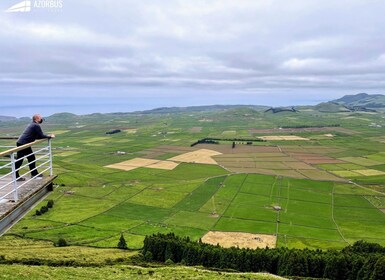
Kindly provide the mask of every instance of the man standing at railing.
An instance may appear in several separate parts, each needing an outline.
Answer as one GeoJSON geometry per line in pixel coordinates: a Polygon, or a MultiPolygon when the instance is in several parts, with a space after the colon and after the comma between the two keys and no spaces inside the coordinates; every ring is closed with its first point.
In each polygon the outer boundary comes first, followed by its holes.
{"type": "MultiPolygon", "coordinates": [[[[26,128],[17,141],[17,146],[21,146],[33,142],[38,139],[50,138],[54,138],[55,136],[54,134],[46,135],[43,132],[40,126],[40,124],[44,121],[40,114],[35,114],[32,118],[32,123],[26,127],[26,128]]],[[[42,177],[42,174],[39,174],[36,168],[36,159],[31,147],[26,148],[17,152],[17,160],[15,164],[17,181],[25,181],[25,178],[19,177],[19,168],[21,167],[24,157],[27,157],[29,164],[29,168],[31,172],[31,177],[40,178],[42,177]]]]}

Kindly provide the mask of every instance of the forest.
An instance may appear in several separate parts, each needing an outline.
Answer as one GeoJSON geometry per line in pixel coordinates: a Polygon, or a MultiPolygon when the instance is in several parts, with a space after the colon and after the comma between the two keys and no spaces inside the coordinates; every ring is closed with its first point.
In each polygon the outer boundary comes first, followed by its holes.
{"type": "Polygon", "coordinates": [[[284,247],[271,249],[270,248],[258,249],[224,248],[196,241],[192,241],[187,237],[179,237],[172,233],[164,234],[157,233],[145,238],[142,252],[146,261],[153,261],[169,264],[176,263],[191,266],[201,266],[213,269],[234,270],[242,272],[267,272],[282,276],[295,276],[334,279],[359,279],[364,280],[385,279],[385,248],[378,244],[362,241],[358,241],[342,250],[329,250],[289,249],[284,247]]]}

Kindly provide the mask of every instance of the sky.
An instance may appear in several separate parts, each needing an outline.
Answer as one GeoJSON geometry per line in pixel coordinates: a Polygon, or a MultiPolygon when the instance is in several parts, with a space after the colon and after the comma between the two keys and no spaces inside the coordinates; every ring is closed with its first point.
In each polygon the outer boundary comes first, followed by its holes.
{"type": "Polygon", "coordinates": [[[159,107],[224,104],[246,104],[276,106],[301,105],[310,105],[356,93],[385,94],[385,1],[357,0],[166,0],[116,0],[112,1],[102,0],[31,0],[31,9],[27,12],[5,12],[12,6],[23,1],[17,0],[0,0],[0,115],[22,117],[38,112],[47,115],[59,112],[82,114],[97,112],[128,112],[159,107]]]}

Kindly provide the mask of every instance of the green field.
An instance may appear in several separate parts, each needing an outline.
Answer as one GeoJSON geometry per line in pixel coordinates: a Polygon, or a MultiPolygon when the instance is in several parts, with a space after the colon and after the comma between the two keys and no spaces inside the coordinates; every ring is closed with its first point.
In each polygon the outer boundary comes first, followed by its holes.
{"type": "MultiPolygon", "coordinates": [[[[385,143],[373,140],[382,132],[368,126],[354,113],[344,113],[345,117],[357,118],[356,122],[329,114],[310,111],[297,113],[296,118],[289,118],[290,113],[268,114],[261,111],[240,109],[230,109],[226,111],[212,111],[169,114],[116,114],[92,116],[51,116],[44,125],[45,132],[59,131],[57,138],[53,141],[54,173],[58,175],[53,192],[37,205],[0,240],[6,243],[10,235],[23,239],[56,242],[62,237],[71,245],[101,248],[115,248],[122,232],[130,249],[141,249],[146,234],[174,232],[198,240],[211,230],[265,234],[277,236],[277,247],[304,248],[341,248],[360,239],[385,245],[385,203],[385,176],[374,173],[357,173],[356,170],[374,170],[378,172],[385,170],[385,143]],[[232,141],[223,141],[219,144],[189,146],[197,140],[206,137],[231,138],[250,138],[269,134],[257,132],[282,126],[319,125],[335,124],[349,132],[334,131],[332,137],[315,137],[322,132],[298,131],[295,135],[312,139],[306,142],[296,141],[277,141],[255,142],[251,145],[239,144],[232,148],[232,141]],[[136,158],[167,160],[175,156],[199,149],[210,149],[223,154],[214,157],[219,164],[180,163],[174,170],[139,168],[129,171],[108,168],[104,166],[136,158]],[[36,211],[49,200],[54,200],[54,207],[40,217],[35,215],[36,211]],[[106,136],[105,132],[117,128],[123,129],[122,133],[106,136]],[[75,117],[78,125],[73,125],[75,117]]],[[[12,124],[0,123],[1,130],[9,134],[18,135],[25,125],[21,120],[12,124]]],[[[380,119],[375,115],[367,114],[366,118],[380,119]]],[[[280,135],[277,130],[270,135],[280,135]]]]}

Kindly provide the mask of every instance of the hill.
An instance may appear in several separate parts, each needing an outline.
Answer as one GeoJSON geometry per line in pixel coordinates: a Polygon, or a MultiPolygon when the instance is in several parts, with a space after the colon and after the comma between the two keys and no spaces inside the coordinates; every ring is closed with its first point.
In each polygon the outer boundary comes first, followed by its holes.
{"type": "Polygon", "coordinates": [[[366,93],[358,93],[360,94],[352,95],[346,95],[341,98],[331,101],[337,103],[353,107],[357,106],[361,107],[372,108],[385,108],[385,95],[376,94],[370,95],[366,93]]]}
{"type": "Polygon", "coordinates": [[[269,108],[269,107],[261,105],[209,105],[205,106],[198,106],[176,107],[162,107],[149,110],[141,111],[135,113],[139,113],[146,114],[163,113],[179,113],[194,112],[215,111],[221,110],[236,109],[242,109],[265,110],[269,108]]]}
{"type": "Polygon", "coordinates": [[[16,117],[4,116],[0,115],[0,122],[14,121],[18,119],[16,117]]]}
{"type": "Polygon", "coordinates": [[[314,109],[320,112],[334,113],[341,112],[348,112],[352,111],[345,106],[335,102],[324,102],[314,106],[314,109]]]}

